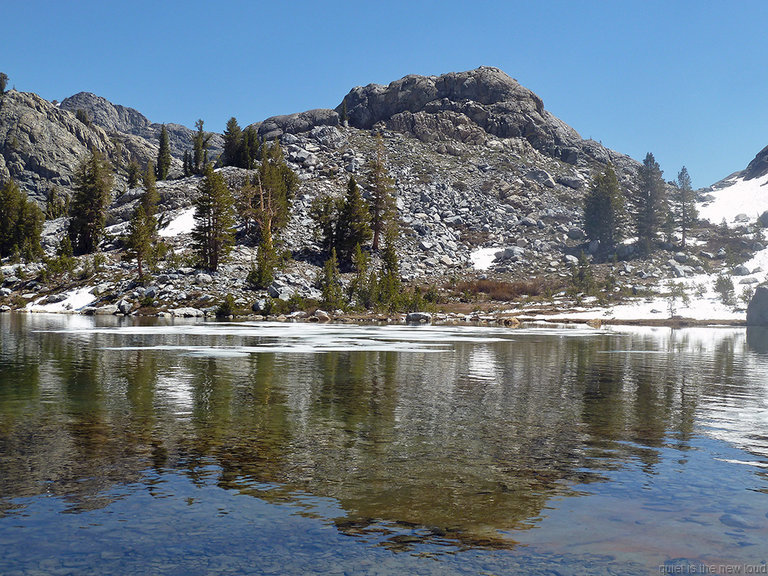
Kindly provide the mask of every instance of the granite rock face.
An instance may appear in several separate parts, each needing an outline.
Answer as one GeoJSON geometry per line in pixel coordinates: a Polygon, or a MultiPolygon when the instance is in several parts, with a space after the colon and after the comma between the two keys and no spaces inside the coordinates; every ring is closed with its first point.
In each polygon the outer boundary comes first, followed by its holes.
{"type": "Polygon", "coordinates": [[[768,146],[760,151],[741,174],[744,179],[748,180],[761,177],[768,174],[768,146]]]}
{"type": "Polygon", "coordinates": [[[748,326],[768,326],[768,286],[758,286],[755,291],[748,305],[746,316],[746,322],[748,326]]]}
{"type": "Polygon", "coordinates": [[[4,94],[0,100],[0,180],[12,178],[21,184],[35,199],[42,200],[47,190],[54,185],[65,188],[71,188],[74,171],[80,161],[92,147],[110,156],[114,153],[114,145],[105,131],[96,125],[87,126],[77,119],[74,113],[61,109],[35,94],[12,90],[4,94]]]}
{"type": "Polygon", "coordinates": [[[446,136],[465,142],[482,143],[486,134],[502,138],[524,138],[536,149],[554,158],[575,164],[585,155],[594,158],[599,155],[609,158],[609,153],[594,141],[585,147],[577,132],[545,110],[542,99],[497,68],[481,67],[470,71],[433,76],[409,75],[386,86],[371,84],[351,90],[336,110],[340,115],[345,104],[350,126],[368,129],[382,121],[393,130],[410,132],[426,142],[446,136]]]}
{"type": "MultiPolygon", "coordinates": [[[[155,154],[153,158],[150,154],[150,159],[156,159],[159,136],[162,124],[152,123],[142,114],[133,108],[115,104],[104,98],[88,92],[81,92],[63,100],[60,107],[73,113],[82,110],[87,114],[92,123],[100,127],[109,134],[118,136],[120,140],[137,146],[136,139],[131,139],[130,136],[138,137],[146,141],[144,145],[149,145],[149,149],[155,154]]],[[[185,150],[191,150],[194,131],[182,125],[170,123],[165,125],[168,132],[172,156],[181,159],[185,150]]],[[[223,140],[220,135],[214,134],[209,144],[209,152],[212,158],[218,156],[223,148],[223,140]]],[[[125,144],[130,149],[131,144],[125,144]]],[[[143,156],[139,155],[140,162],[143,156]]]]}

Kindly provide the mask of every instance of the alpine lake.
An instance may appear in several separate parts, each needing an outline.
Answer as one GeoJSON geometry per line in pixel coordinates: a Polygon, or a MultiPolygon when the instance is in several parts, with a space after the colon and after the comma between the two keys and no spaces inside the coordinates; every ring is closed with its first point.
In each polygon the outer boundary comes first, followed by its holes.
{"type": "Polygon", "coordinates": [[[603,328],[540,326],[518,329],[463,326],[366,326],[298,323],[206,322],[11,313],[0,315],[0,575],[430,574],[768,574],[768,332],[755,328],[603,328]]]}

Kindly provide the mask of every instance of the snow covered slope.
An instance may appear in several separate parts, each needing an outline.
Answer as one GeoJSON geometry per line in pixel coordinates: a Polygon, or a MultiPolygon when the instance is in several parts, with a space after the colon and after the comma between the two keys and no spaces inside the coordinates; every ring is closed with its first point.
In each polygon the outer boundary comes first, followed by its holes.
{"type": "Polygon", "coordinates": [[[768,174],[759,178],[745,180],[741,177],[734,177],[724,182],[725,187],[712,192],[707,195],[708,200],[698,205],[700,218],[708,220],[715,224],[720,224],[724,218],[729,225],[743,223],[736,220],[739,215],[746,215],[751,223],[759,216],[768,209],[768,174]]]}

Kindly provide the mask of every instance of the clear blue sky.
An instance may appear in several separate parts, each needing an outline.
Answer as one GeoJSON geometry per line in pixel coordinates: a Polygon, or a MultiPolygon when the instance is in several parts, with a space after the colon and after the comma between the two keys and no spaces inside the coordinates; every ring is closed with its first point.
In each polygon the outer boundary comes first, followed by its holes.
{"type": "Polygon", "coordinates": [[[337,105],[352,86],[389,82],[410,73],[437,74],[489,65],[499,67],[544,99],[545,107],[583,135],[640,160],[651,150],[670,180],[686,164],[696,186],[706,186],[743,167],[768,143],[768,1],[529,1],[331,1],[145,2],[0,0],[0,67],[19,90],[36,92],[52,101],[84,90],[137,109],[154,122],[176,122],[192,127],[196,118],[203,118],[208,129],[221,132],[232,115],[243,125],[274,115],[337,105]]]}

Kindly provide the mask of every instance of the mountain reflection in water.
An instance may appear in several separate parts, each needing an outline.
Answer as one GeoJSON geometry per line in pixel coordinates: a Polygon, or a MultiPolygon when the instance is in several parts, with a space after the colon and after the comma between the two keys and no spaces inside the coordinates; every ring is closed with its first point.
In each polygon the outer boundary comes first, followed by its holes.
{"type": "MultiPolygon", "coordinates": [[[[44,495],[60,498],[72,514],[104,508],[124,497],[119,487],[136,484],[160,491],[163,475],[171,473],[254,497],[268,503],[304,506],[304,514],[331,522],[341,534],[359,537],[377,533],[391,550],[412,550],[427,541],[460,549],[511,549],[545,530],[559,503],[623,484],[641,487],[673,458],[682,462],[701,449],[700,437],[725,442],[743,454],[713,454],[709,460],[747,463],[748,467],[730,463],[765,509],[766,478],[760,467],[768,461],[768,335],[744,329],[540,329],[520,330],[447,327],[365,327],[298,324],[129,322],[115,319],[8,315],[0,316],[0,534],[4,519],[24,512],[27,500],[44,495]],[[332,518],[302,503],[307,496],[332,499],[338,506],[332,518]]],[[[681,503],[708,495],[678,493],[681,503]]],[[[605,527],[586,527],[600,534],[605,527]]]]}

